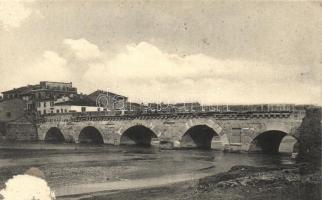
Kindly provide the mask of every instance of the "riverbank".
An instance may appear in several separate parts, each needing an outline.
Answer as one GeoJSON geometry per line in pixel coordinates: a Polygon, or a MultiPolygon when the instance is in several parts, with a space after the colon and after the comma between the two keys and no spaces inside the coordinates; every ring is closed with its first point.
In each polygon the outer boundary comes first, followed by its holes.
{"type": "Polygon", "coordinates": [[[264,200],[274,199],[277,200],[305,200],[303,199],[317,200],[321,200],[321,173],[317,172],[308,174],[302,174],[301,171],[307,165],[284,165],[279,167],[264,167],[242,166],[234,166],[229,171],[210,176],[193,181],[182,182],[160,187],[133,190],[117,191],[106,193],[102,192],[81,197],[77,199],[88,200],[94,199],[97,200],[106,200],[113,199],[124,200],[129,198],[134,199],[153,199],[164,200],[183,199],[188,200],[197,199],[208,200],[206,199],[238,200],[242,199],[255,200],[259,199],[264,200]]]}

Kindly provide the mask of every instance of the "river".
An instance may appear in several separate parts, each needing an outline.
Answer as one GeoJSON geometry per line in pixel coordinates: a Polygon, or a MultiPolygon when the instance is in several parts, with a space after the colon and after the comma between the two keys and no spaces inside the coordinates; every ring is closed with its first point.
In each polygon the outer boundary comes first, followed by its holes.
{"type": "Polygon", "coordinates": [[[13,144],[0,145],[0,187],[3,187],[5,182],[14,175],[22,173],[31,167],[37,167],[44,172],[47,181],[49,185],[55,192],[57,196],[62,196],[122,189],[129,189],[165,185],[179,181],[183,181],[200,178],[209,175],[229,170],[233,165],[269,166],[285,164],[294,162],[288,156],[283,154],[277,155],[224,153],[219,151],[209,150],[163,150],[153,147],[149,148],[125,146],[112,146],[108,145],[96,146],[91,146],[75,144],[44,144],[40,143],[32,144],[13,144]]]}

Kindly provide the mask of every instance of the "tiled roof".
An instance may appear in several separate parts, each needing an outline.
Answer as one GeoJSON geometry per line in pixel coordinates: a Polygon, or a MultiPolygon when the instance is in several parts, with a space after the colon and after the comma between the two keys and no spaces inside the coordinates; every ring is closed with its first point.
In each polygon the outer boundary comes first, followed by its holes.
{"type": "Polygon", "coordinates": [[[96,102],[92,101],[90,98],[85,95],[77,95],[72,98],[68,100],[63,102],[55,103],[55,105],[67,105],[84,106],[96,106],[96,102]]]}
{"type": "Polygon", "coordinates": [[[8,93],[22,93],[20,94],[28,92],[32,90],[34,86],[33,85],[29,85],[27,86],[20,87],[18,88],[14,88],[14,89],[2,92],[3,94],[8,93]]]}

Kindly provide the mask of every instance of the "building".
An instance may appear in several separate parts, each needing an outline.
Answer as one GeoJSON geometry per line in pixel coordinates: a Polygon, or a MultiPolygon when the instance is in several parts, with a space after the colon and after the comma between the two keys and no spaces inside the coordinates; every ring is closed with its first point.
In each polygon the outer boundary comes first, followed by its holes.
{"type": "MultiPolygon", "coordinates": [[[[104,111],[123,111],[128,110],[127,97],[114,93],[101,90],[97,90],[89,95],[77,94],[77,88],[73,87],[71,82],[66,83],[62,82],[41,81],[39,84],[33,85],[29,85],[13,89],[8,91],[2,92],[4,101],[15,99],[22,99],[25,103],[25,110],[29,112],[37,114],[38,116],[46,114],[63,113],[69,112],[104,111]]],[[[137,110],[137,105],[133,105],[133,109],[137,110]]]]}
{"type": "Polygon", "coordinates": [[[173,104],[159,103],[148,103],[146,108],[146,112],[151,113],[169,113],[174,112],[174,106],[173,104]]]}
{"type": "Polygon", "coordinates": [[[3,92],[2,91],[3,96],[3,100],[8,100],[18,98],[22,99],[24,93],[28,92],[33,89],[34,86],[32,85],[28,85],[26,86],[21,87],[17,88],[14,88],[14,89],[3,92]]]}
{"type": "Polygon", "coordinates": [[[87,95],[77,94],[79,95],[73,95],[72,97],[64,96],[55,100],[44,100],[40,102],[37,103],[37,108],[38,115],[50,114],[59,113],[81,112],[88,112],[103,111],[103,107],[98,107],[96,106],[96,102],[92,101],[87,95]]]}
{"type": "Polygon", "coordinates": [[[203,109],[199,102],[194,102],[190,103],[178,103],[173,105],[174,112],[179,112],[177,113],[186,112],[201,112],[203,109]]]}
{"type": "Polygon", "coordinates": [[[126,113],[139,114],[143,113],[143,111],[144,105],[142,104],[131,102],[126,102],[126,104],[124,105],[126,105],[124,110],[125,110],[126,113]]]}
{"type": "Polygon", "coordinates": [[[17,98],[24,100],[26,103],[27,110],[36,110],[37,105],[39,106],[39,102],[53,101],[63,96],[72,96],[77,94],[77,88],[73,87],[71,82],[68,83],[60,82],[41,81],[39,84],[35,85],[29,85],[3,92],[3,99],[6,100],[17,98]]]}
{"type": "Polygon", "coordinates": [[[118,94],[106,91],[101,90],[97,90],[87,96],[96,103],[98,107],[102,107],[106,110],[112,111],[119,110],[126,110],[127,103],[128,99],[129,98],[118,94]]]}

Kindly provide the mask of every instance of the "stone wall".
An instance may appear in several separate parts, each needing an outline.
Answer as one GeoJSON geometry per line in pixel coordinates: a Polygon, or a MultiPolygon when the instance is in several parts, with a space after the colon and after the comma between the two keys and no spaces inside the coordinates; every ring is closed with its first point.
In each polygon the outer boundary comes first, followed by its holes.
{"type": "Polygon", "coordinates": [[[37,129],[32,115],[28,115],[25,110],[26,106],[24,101],[20,99],[11,99],[13,100],[8,100],[0,102],[0,141],[17,141],[15,140],[31,141],[38,140],[37,129]]]}
{"type": "Polygon", "coordinates": [[[19,99],[11,99],[13,100],[8,100],[0,102],[0,122],[7,122],[19,119],[25,115],[25,111],[26,105],[23,100],[19,99]]]}
{"type": "Polygon", "coordinates": [[[31,122],[27,119],[23,117],[18,120],[12,121],[11,122],[1,123],[1,126],[0,141],[34,141],[38,140],[37,128],[35,124],[31,122]]]}

